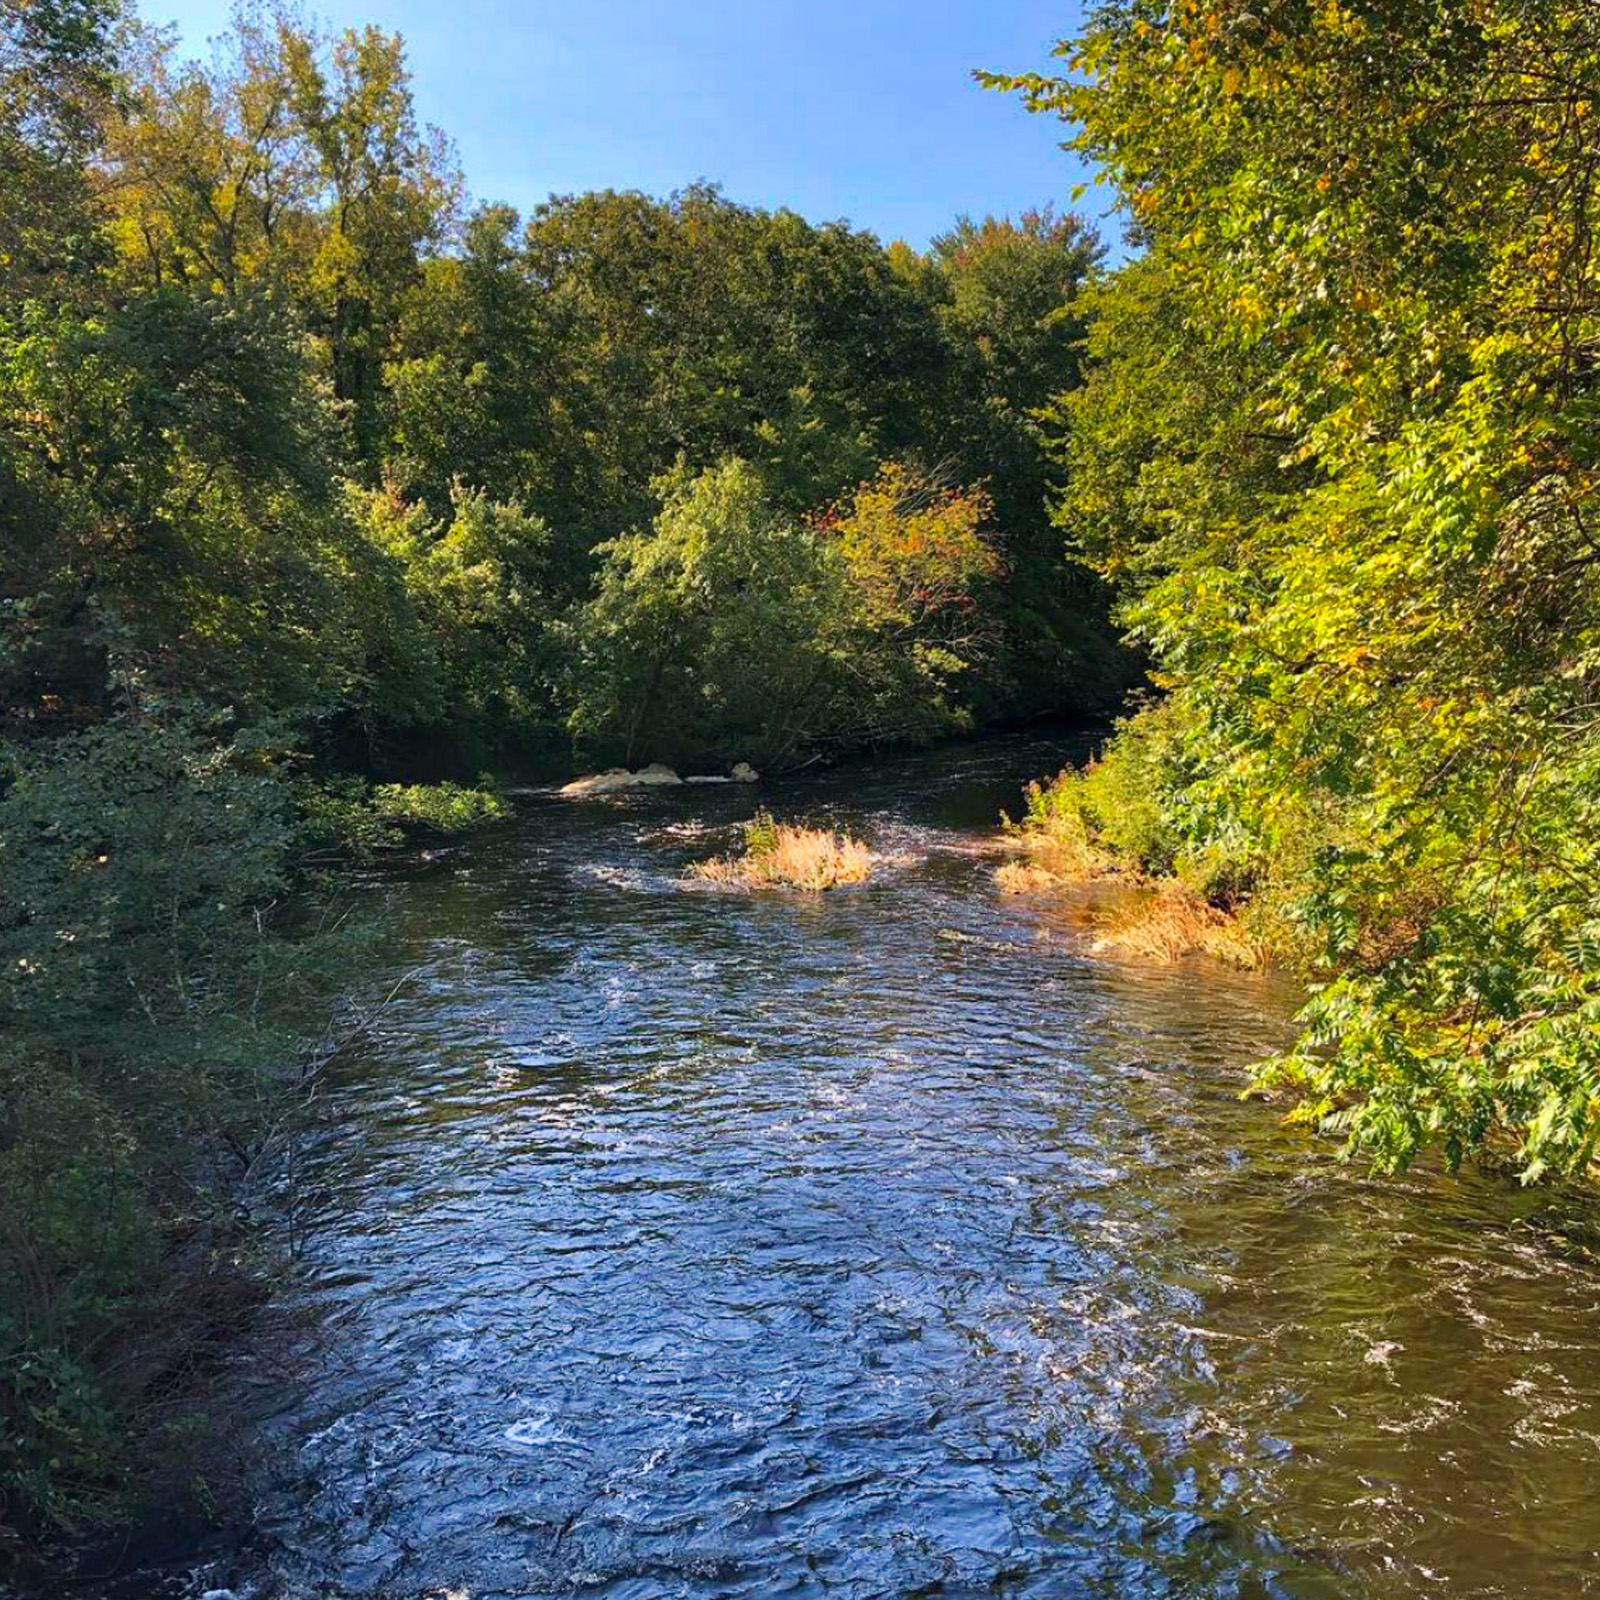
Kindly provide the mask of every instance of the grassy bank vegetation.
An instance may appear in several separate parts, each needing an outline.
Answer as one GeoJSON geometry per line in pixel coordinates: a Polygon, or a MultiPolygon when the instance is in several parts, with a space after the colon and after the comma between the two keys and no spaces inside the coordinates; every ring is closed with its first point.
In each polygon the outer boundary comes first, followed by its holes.
{"type": "Polygon", "coordinates": [[[744,848],[739,854],[696,863],[690,870],[695,879],[724,887],[755,888],[780,887],[816,891],[868,881],[877,859],[867,845],[845,833],[776,822],[769,813],[762,811],[746,826],[744,848]]]}
{"type": "Polygon", "coordinates": [[[1101,758],[1028,789],[1026,812],[1006,837],[1016,856],[996,870],[998,886],[1010,893],[1075,893],[1091,889],[1099,905],[1090,913],[1091,943],[1098,952],[1165,961],[1198,952],[1243,968],[1265,965],[1275,944],[1282,950],[1282,927],[1273,920],[1270,896],[1264,894],[1260,865],[1247,851],[1229,851],[1220,840],[1194,841],[1174,825],[1174,816],[1191,776],[1178,754],[1171,705],[1163,702],[1124,724],[1101,758]]]}

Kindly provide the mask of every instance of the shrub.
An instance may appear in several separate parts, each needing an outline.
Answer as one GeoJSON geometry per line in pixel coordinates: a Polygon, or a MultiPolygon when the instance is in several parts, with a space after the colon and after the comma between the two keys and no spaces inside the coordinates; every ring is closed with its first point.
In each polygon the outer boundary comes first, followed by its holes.
{"type": "Polygon", "coordinates": [[[501,796],[494,791],[491,780],[480,779],[480,787],[468,788],[446,781],[434,784],[380,784],[373,790],[371,806],[376,817],[405,827],[418,828],[445,834],[461,833],[509,816],[509,809],[501,796]]]}
{"type": "Polygon", "coordinates": [[[1121,905],[1102,916],[1092,947],[1097,953],[1122,955],[1141,960],[1169,962],[1197,952],[1237,967],[1254,968],[1267,963],[1267,949],[1234,917],[1218,909],[1175,880],[1167,880],[1150,887],[1132,890],[1121,905]]]}
{"type": "Polygon", "coordinates": [[[777,823],[764,809],[746,826],[746,844],[743,854],[701,862],[691,868],[691,875],[703,881],[730,887],[789,887],[819,892],[843,884],[866,882],[874,866],[874,855],[865,844],[847,834],[777,823]]]}
{"type": "Polygon", "coordinates": [[[202,1282],[238,1275],[226,1242],[234,1183],[297,1074],[308,1002],[339,979],[335,936],[288,933],[281,914],[293,828],[287,786],[256,744],[131,716],[12,758],[0,809],[0,1296],[0,1525],[70,1530],[111,1517],[137,1484],[156,1396],[198,1329],[194,1293],[202,1282]],[[171,1263],[183,1243],[193,1246],[177,1278],[171,1263]]]}
{"type": "Polygon", "coordinates": [[[304,866],[344,858],[366,861],[403,847],[409,834],[457,835],[506,818],[510,810],[487,776],[480,776],[477,787],[464,787],[448,781],[432,784],[380,784],[373,787],[357,776],[308,779],[296,791],[299,853],[297,858],[304,866]]]}

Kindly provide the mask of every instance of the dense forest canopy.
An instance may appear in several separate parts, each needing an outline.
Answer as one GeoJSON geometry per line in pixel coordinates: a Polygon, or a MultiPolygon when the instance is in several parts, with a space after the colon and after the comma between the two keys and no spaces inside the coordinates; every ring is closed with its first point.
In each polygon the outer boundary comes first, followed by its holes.
{"type": "MultiPolygon", "coordinates": [[[[417,125],[401,41],[374,28],[327,38],[283,12],[246,9],[206,63],[180,59],[169,37],[97,7],[28,4],[13,14],[10,141],[26,153],[8,215],[27,216],[29,235],[9,257],[6,471],[9,627],[0,692],[12,732],[37,735],[113,709],[113,681],[209,700],[241,716],[292,714],[327,753],[381,768],[572,760],[613,755],[769,759],[1056,708],[1109,704],[1127,674],[1101,626],[1095,581],[1071,569],[1042,512],[1047,466],[1036,410],[1074,360],[1083,330],[1065,307],[1100,255],[1094,235],[1072,216],[960,222],[924,255],[848,228],[739,206],[701,183],[665,200],[614,192],[553,198],[525,221],[504,205],[471,206],[446,139],[417,125]],[[646,529],[677,493],[664,486],[737,461],[756,472],[763,511],[814,542],[828,509],[895,461],[911,493],[957,487],[990,507],[983,589],[958,596],[992,622],[969,657],[923,652],[923,672],[872,683],[879,711],[830,722],[841,698],[824,692],[773,749],[762,727],[730,726],[652,682],[693,647],[670,626],[605,675],[622,700],[601,704],[590,668],[592,630],[613,624],[626,540],[646,529]]],[[[859,630],[829,644],[830,672],[854,674],[859,630]]],[[[684,629],[715,604],[685,596],[684,629]]]]}

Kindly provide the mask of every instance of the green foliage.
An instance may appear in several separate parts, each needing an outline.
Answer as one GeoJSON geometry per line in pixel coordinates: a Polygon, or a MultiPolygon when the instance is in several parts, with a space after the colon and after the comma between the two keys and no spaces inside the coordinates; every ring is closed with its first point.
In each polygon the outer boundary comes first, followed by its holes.
{"type": "Polygon", "coordinates": [[[172,692],[207,695],[249,714],[323,710],[381,687],[387,648],[382,625],[394,612],[394,579],[344,515],[335,494],[324,418],[289,331],[271,310],[161,292],[133,297],[93,319],[32,304],[0,310],[0,702],[8,719],[34,726],[102,714],[120,698],[172,692]]]}
{"type": "Polygon", "coordinates": [[[412,720],[424,723],[467,718],[515,737],[540,727],[550,715],[546,692],[553,673],[552,608],[548,598],[552,543],[543,521],[514,505],[492,503],[484,493],[456,488],[452,491],[450,521],[434,521],[423,503],[407,505],[388,492],[351,490],[352,511],[371,542],[400,576],[420,636],[414,659],[412,720]]]}
{"type": "Polygon", "coordinates": [[[16,762],[0,806],[0,1012],[14,1031],[46,1030],[54,1042],[79,1046],[130,1026],[149,1033],[142,1047],[187,1053],[191,1025],[206,1015],[232,1011],[243,997],[255,1009],[257,984],[236,988],[234,929],[280,893],[285,832],[280,784],[247,750],[130,719],[117,719],[16,762]]]}
{"type": "Polygon", "coordinates": [[[1163,709],[1123,724],[1101,758],[1080,769],[1067,769],[1048,785],[1029,790],[1026,824],[1043,830],[1078,835],[1090,849],[1116,858],[1138,871],[1158,878],[1174,873],[1182,846],[1181,834],[1173,824],[1173,813],[1181,805],[1188,775],[1177,758],[1170,716],[1163,709]]]}
{"type": "Polygon", "coordinates": [[[19,300],[86,269],[103,257],[85,164],[100,148],[103,121],[114,92],[115,60],[112,38],[120,10],[117,0],[16,0],[0,11],[0,298],[19,300]]]}
{"type": "Polygon", "coordinates": [[[649,532],[628,535],[602,548],[603,563],[593,599],[574,621],[571,725],[580,741],[616,741],[629,764],[653,756],[679,758],[719,747],[765,761],[803,735],[803,725],[779,724],[774,715],[801,720],[829,692],[833,667],[828,638],[837,604],[838,574],[825,541],[774,505],[759,472],[747,463],[732,461],[696,477],[683,467],[656,483],[664,506],[649,532]]]}
{"type": "MultiPolygon", "coordinates": [[[[201,1241],[224,1224],[230,1178],[292,1077],[304,1037],[302,1017],[337,980],[336,944],[308,933],[291,938],[282,925],[290,822],[287,792],[256,740],[223,741],[215,730],[123,717],[13,757],[0,796],[0,1277],[11,1287],[0,1310],[0,1423],[13,1447],[0,1465],[0,1503],[10,1518],[68,1526],[105,1517],[121,1504],[138,1462],[133,1422],[190,1341],[192,1328],[170,1322],[163,1258],[181,1241],[201,1241]]],[[[197,1297],[216,1268],[202,1249],[185,1291],[197,1297]]]]}
{"type": "Polygon", "coordinates": [[[1063,308],[1096,263],[1099,244],[1077,219],[1032,212],[1019,222],[964,223],[924,259],[847,229],[739,207],[702,185],[663,201],[617,192],[555,199],[530,218],[519,249],[507,208],[487,207],[470,224],[463,256],[435,264],[409,310],[412,355],[390,368],[399,448],[391,465],[395,487],[440,512],[454,478],[538,513],[552,530],[551,594],[563,604],[583,600],[600,547],[643,526],[658,510],[649,485],[681,465],[699,473],[734,455],[759,468],[775,505],[800,520],[870,477],[883,459],[917,455],[953,481],[986,483],[1007,581],[985,596],[1000,638],[971,683],[971,698],[992,715],[1060,704],[1108,704],[1129,674],[1099,624],[1105,608],[1094,582],[1065,563],[1044,509],[1049,466],[1032,406],[1071,375],[1082,323],[1063,308]]]}
{"type": "Polygon", "coordinates": [[[401,303],[421,278],[423,257],[449,235],[461,184],[441,135],[418,128],[401,39],[370,26],[328,37],[293,20],[289,11],[246,6],[209,65],[176,62],[170,36],[140,34],[133,82],[105,136],[116,237],[127,275],[155,290],[176,285],[233,300],[289,291],[309,330],[356,450],[369,460],[377,449],[384,411],[383,368],[393,356],[401,303]]]}
{"type": "Polygon", "coordinates": [[[819,519],[802,519],[787,511],[754,465],[731,459],[698,476],[682,468],[656,481],[664,504],[650,531],[608,544],[594,599],[575,620],[571,726],[581,740],[615,744],[629,763],[651,757],[746,756],[779,766],[809,748],[927,736],[962,724],[949,687],[983,650],[982,628],[972,624],[973,594],[995,564],[980,527],[987,509],[983,496],[940,487],[895,465],[819,519]]]}
{"type": "Polygon", "coordinates": [[[1067,684],[1078,707],[1112,710],[1137,674],[1094,623],[1106,604],[1100,587],[1083,568],[1063,562],[1060,541],[1045,510],[1055,478],[1045,423],[1052,398],[1080,383],[1086,336],[1085,306],[1103,252],[1098,237],[1078,217],[1044,208],[1016,218],[959,219],[954,229],[934,240],[927,258],[901,267],[915,272],[934,303],[953,359],[935,430],[939,449],[962,480],[982,479],[993,502],[997,547],[1007,579],[994,607],[1000,637],[975,686],[979,706],[992,713],[1016,718],[1058,708],[1067,684]]]}
{"type": "Polygon", "coordinates": [[[745,854],[754,857],[771,855],[777,850],[779,842],[778,825],[770,812],[762,806],[744,826],[745,854]]]}
{"type": "Polygon", "coordinates": [[[492,784],[471,788],[445,781],[434,784],[380,784],[373,790],[372,807],[379,818],[407,827],[447,834],[469,831],[490,822],[504,820],[510,813],[505,801],[494,791],[492,784]]]}
{"type": "Polygon", "coordinates": [[[547,319],[559,327],[571,367],[588,378],[580,414],[586,431],[583,516],[615,508],[614,534],[642,519],[641,491],[682,457],[701,470],[730,454],[771,459],[774,482],[789,491],[789,510],[806,510],[841,490],[860,473],[859,443],[882,455],[913,444],[923,426],[923,389],[941,387],[950,358],[931,305],[894,272],[877,240],[837,223],[816,227],[791,212],[766,213],[737,205],[701,184],[665,200],[613,192],[552,199],[529,219],[521,268],[544,293],[547,319]]]}
{"type": "Polygon", "coordinates": [[[509,808],[487,775],[480,776],[478,787],[467,787],[447,781],[430,784],[369,784],[357,775],[303,778],[295,788],[296,860],[302,867],[346,859],[366,861],[401,848],[418,836],[462,834],[509,817],[509,808]]]}
{"type": "MultiPolygon", "coordinates": [[[[1101,8],[1069,53],[1074,77],[1010,80],[1038,106],[1075,118],[1078,143],[1117,183],[1145,256],[1093,292],[1090,381],[1053,409],[1069,474],[1059,514],[1081,554],[1122,588],[1125,621],[1153,653],[1189,771],[1176,791],[1156,780],[1150,796],[1177,857],[1251,862],[1254,888],[1314,985],[1302,1042],[1263,1074],[1297,1092],[1302,1112],[1386,1168],[1436,1144],[1452,1164],[1488,1143],[1514,1145],[1528,1177],[1583,1168],[1600,1140],[1591,928],[1600,891],[1592,860],[1600,741],[1595,705],[1600,590],[1587,506],[1595,482],[1593,346],[1593,105],[1600,16],[1563,0],[1499,0],[1449,7],[1123,0],[1101,8]]],[[[1119,737],[1133,769],[1151,725],[1148,712],[1119,737]]]]}

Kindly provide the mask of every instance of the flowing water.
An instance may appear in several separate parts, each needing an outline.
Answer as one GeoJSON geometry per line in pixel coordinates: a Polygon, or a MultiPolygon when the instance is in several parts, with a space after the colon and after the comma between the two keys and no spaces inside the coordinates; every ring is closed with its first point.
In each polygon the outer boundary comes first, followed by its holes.
{"type": "Polygon", "coordinates": [[[1029,737],[957,747],[754,791],[696,787],[582,803],[525,795],[513,826],[369,891],[392,902],[409,973],[370,1039],[329,1073],[295,1176],[301,1245],[293,1336],[253,1356],[260,1593],[352,1597],[905,1597],[1570,1596],[1600,1594],[1600,1211],[1589,1200],[1426,1172],[1377,1182],[1285,1129],[1275,1108],[1238,1099],[1241,1064],[1279,1041],[1294,998],[1278,983],[1197,963],[1153,970],[1091,958],[1061,915],[995,893],[985,844],[1024,776],[1060,766],[1073,742],[1029,737]],[[873,885],[819,896],[710,892],[683,884],[686,863],[730,844],[760,798],[780,815],[844,822],[897,859],[873,885]]]}

